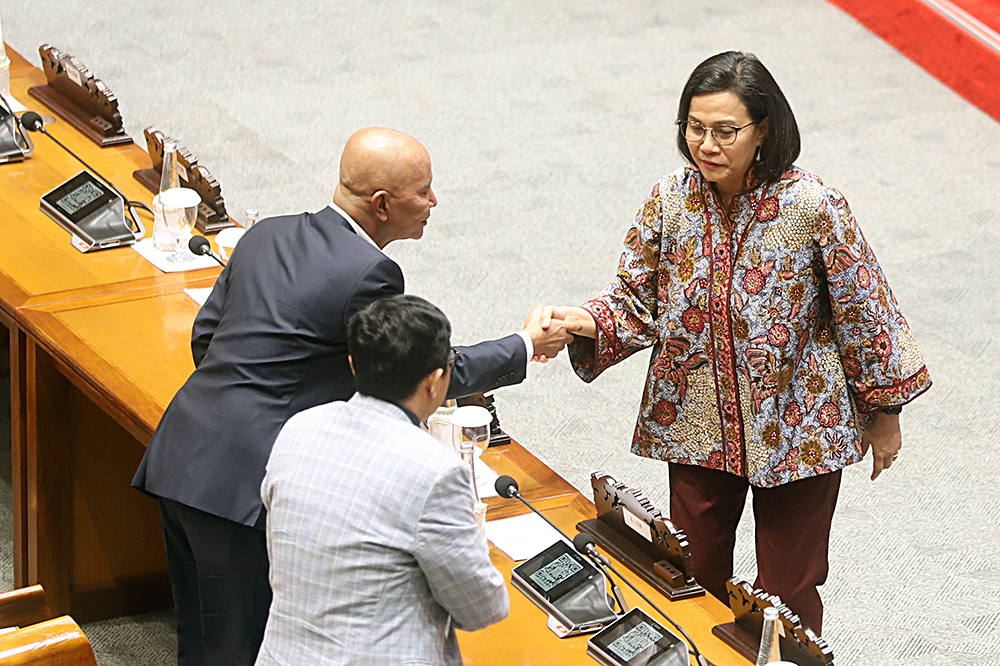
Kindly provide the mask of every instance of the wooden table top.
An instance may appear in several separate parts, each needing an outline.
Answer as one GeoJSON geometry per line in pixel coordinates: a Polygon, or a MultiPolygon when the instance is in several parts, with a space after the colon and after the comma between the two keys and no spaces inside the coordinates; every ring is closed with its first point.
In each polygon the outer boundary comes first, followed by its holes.
{"type": "Polygon", "coordinates": [[[126,292],[113,291],[87,298],[75,298],[20,309],[17,314],[22,327],[58,362],[65,367],[64,374],[114,417],[140,442],[147,444],[169,402],[194,370],[190,342],[192,324],[201,306],[182,291],[186,287],[202,288],[213,286],[216,277],[190,278],[186,281],[134,289],[126,292]]]}
{"type": "MultiPolygon", "coordinates": [[[[0,165],[0,308],[13,315],[18,307],[76,297],[81,289],[85,294],[127,290],[187,281],[193,277],[218,275],[218,268],[167,274],[160,271],[128,247],[83,254],[70,245],[70,235],[39,209],[40,197],[85,168],[41,133],[31,133],[36,151],[24,161],[0,165]]],[[[151,166],[147,152],[135,144],[101,148],[58,117],[56,122],[45,127],[49,132],[113,182],[131,199],[151,204],[152,194],[132,178],[132,171],[151,166]]],[[[16,99],[33,111],[55,117],[42,103],[28,94],[28,87],[46,84],[45,75],[8,46],[7,52],[11,60],[11,91],[16,99]]],[[[149,236],[152,229],[152,217],[144,211],[141,215],[149,236]]]]}

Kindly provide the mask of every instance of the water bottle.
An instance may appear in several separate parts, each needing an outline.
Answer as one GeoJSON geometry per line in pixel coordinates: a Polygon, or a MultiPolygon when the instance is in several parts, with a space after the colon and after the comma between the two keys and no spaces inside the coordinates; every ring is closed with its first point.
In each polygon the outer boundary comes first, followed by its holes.
{"type": "Polygon", "coordinates": [[[177,155],[177,143],[172,140],[165,140],[163,144],[164,152],[159,193],[154,202],[153,244],[156,249],[165,252],[172,252],[176,249],[177,239],[175,231],[176,226],[168,223],[167,216],[176,214],[175,210],[166,210],[160,200],[165,191],[179,187],[179,183],[177,155]]]}
{"type": "Polygon", "coordinates": [[[756,666],[761,666],[781,661],[779,645],[779,639],[783,632],[779,611],[773,607],[764,608],[764,623],[761,637],[759,653],[756,662],[756,666]]]}

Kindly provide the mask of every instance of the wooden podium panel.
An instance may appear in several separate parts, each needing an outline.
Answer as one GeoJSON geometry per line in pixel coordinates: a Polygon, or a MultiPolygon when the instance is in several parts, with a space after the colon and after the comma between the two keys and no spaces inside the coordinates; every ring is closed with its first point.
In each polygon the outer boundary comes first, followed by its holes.
{"type": "MultiPolygon", "coordinates": [[[[547,615],[510,584],[511,571],[517,564],[496,548],[491,547],[491,561],[504,574],[510,598],[510,612],[507,619],[484,630],[472,633],[458,631],[459,641],[466,666],[554,666],[596,664],[586,653],[588,636],[558,638],[546,627],[547,615]]],[[[710,595],[686,600],[671,602],[636,576],[629,576],[634,583],[689,634],[704,655],[716,666],[748,666],[745,658],[711,634],[712,626],[732,620],[732,613],[727,607],[710,595]]],[[[576,522],[596,517],[595,505],[577,493],[557,507],[551,501],[545,512],[546,516],[572,537],[576,532],[576,522]]],[[[669,625],[632,591],[622,584],[621,588],[630,607],[639,606],[669,629],[669,625]]],[[[632,573],[619,564],[618,569],[627,575],[632,573]]]]}
{"type": "Polygon", "coordinates": [[[190,344],[191,328],[200,306],[182,291],[186,287],[200,288],[213,286],[215,277],[208,277],[179,283],[23,308],[18,312],[24,329],[57,362],[73,384],[109,413],[143,445],[147,443],[169,402],[194,369],[190,344]]]}
{"type": "MultiPolygon", "coordinates": [[[[183,283],[58,302],[18,311],[26,334],[26,444],[25,505],[19,522],[26,526],[26,580],[43,583],[55,613],[69,613],[82,621],[169,607],[171,602],[157,504],[129,486],[149,439],[169,401],[194,369],[189,343],[191,325],[200,307],[183,292],[183,283]]],[[[193,287],[212,286],[214,278],[191,281],[193,287]]]]}

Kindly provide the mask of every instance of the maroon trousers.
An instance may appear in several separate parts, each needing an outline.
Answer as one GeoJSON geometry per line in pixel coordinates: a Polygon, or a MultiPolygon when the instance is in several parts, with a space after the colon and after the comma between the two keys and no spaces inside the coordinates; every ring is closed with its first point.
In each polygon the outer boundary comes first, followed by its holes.
{"type": "Polygon", "coordinates": [[[669,468],[671,521],[688,536],[696,580],[710,593],[728,605],[726,582],[733,574],[733,559],[737,525],[741,516],[748,488],[752,488],[758,575],[754,586],[778,597],[800,617],[803,624],[821,635],[823,607],[817,588],[827,579],[829,535],[841,479],[840,471],[796,481],[772,488],[751,487],[745,479],[729,473],[696,466],[670,463],[669,468]]]}

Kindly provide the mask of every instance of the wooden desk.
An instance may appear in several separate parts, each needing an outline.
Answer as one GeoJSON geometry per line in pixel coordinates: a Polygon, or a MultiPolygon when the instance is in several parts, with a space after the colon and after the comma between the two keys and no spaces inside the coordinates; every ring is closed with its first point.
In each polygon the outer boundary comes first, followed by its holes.
{"type": "MultiPolygon", "coordinates": [[[[212,286],[214,278],[202,279],[21,308],[17,311],[26,335],[27,516],[28,579],[44,584],[56,613],[68,612],[82,621],[169,606],[165,561],[156,505],[128,485],[166,406],[194,369],[190,347],[190,328],[199,308],[182,288],[212,286]]],[[[577,494],[574,488],[516,443],[488,450],[483,457],[498,473],[517,476],[524,496],[541,506],[568,501],[577,494]]],[[[491,518],[523,512],[521,506],[510,500],[489,498],[491,518]]]]}
{"type": "MultiPolygon", "coordinates": [[[[94,618],[169,606],[162,540],[155,503],[128,487],[132,475],[165,406],[193,369],[188,341],[190,325],[199,308],[182,290],[184,285],[170,285],[23,308],[19,312],[27,333],[29,380],[29,475],[32,575],[42,579],[55,610],[63,605],[76,617],[94,618]],[[143,342],[139,349],[121,343],[125,337],[143,342]]],[[[546,628],[544,614],[512,586],[510,618],[484,631],[460,636],[465,662],[470,665],[587,663],[586,636],[560,640],[546,628]]],[[[596,516],[593,504],[516,442],[484,452],[483,458],[497,473],[515,476],[524,495],[571,535],[578,521],[596,516]]],[[[732,620],[727,608],[710,596],[671,603],[633,575],[640,587],[679,622],[715,664],[745,665],[744,659],[711,635],[711,626],[732,620]]],[[[528,510],[515,501],[490,498],[489,519],[521,515],[528,510]]],[[[508,580],[515,563],[495,548],[491,558],[508,580]]],[[[626,590],[629,605],[642,605],[637,596],[626,590]]],[[[209,286],[212,279],[191,280],[190,286],[209,286]]]]}
{"type": "MultiPolygon", "coordinates": [[[[38,133],[34,134],[35,153],[23,162],[0,165],[0,336],[9,339],[9,359],[0,365],[9,366],[11,381],[11,423],[15,545],[14,550],[15,587],[28,585],[28,526],[22,520],[27,506],[26,386],[26,342],[19,325],[17,308],[104,293],[120,292],[183,282],[195,277],[216,276],[220,269],[204,269],[187,273],[163,274],[128,247],[83,255],[70,245],[70,235],[39,210],[40,196],[84,169],[80,164],[51,141],[38,133]]],[[[121,188],[128,198],[149,203],[152,197],[131,176],[133,170],[150,166],[149,156],[136,145],[100,149],[67,123],[60,120],[48,127],[52,134],[121,188]]],[[[41,114],[52,115],[46,107],[27,93],[29,87],[45,83],[44,74],[7,46],[11,62],[11,93],[22,103],[41,114]]],[[[151,218],[147,215],[143,219],[151,233],[151,218]]]]}

